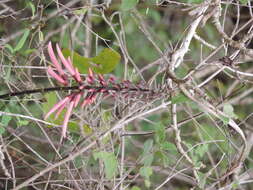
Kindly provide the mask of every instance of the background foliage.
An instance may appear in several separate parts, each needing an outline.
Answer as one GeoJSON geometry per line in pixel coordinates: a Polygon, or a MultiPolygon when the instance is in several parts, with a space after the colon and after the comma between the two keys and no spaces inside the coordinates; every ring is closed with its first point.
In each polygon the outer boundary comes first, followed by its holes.
{"type": "Polygon", "coordinates": [[[46,49],[49,41],[62,47],[65,56],[71,56],[73,63],[85,78],[89,67],[93,68],[94,72],[104,74],[105,78],[115,75],[118,81],[128,80],[135,84],[142,84],[160,93],[154,98],[138,93],[127,97],[120,94],[106,99],[98,98],[96,102],[82,109],[77,106],[72,115],[68,127],[68,138],[60,143],[61,126],[64,119],[64,111],[56,120],[53,115],[45,121],[44,116],[56,102],[63,98],[68,92],[39,93],[6,99],[0,99],[0,189],[122,189],[133,190],[158,189],[252,189],[252,153],[251,148],[253,143],[252,120],[253,93],[252,78],[252,2],[248,0],[223,1],[215,0],[206,1],[200,0],[78,0],[1,0],[0,5],[0,94],[59,85],[47,75],[46,68],[51,64],[46,49]],[[173,64],[173,56],[177,50],[183,47],[184,41],[195,21],[202,16],[203,17],[190,40],[190,44],[179,66],[170,70],[180,79],[190,75],[184,84],[192,96],[187,95],[180,87],[181,83],[177,83],[168,73],[168,68],[173,64]],[[213,106],[217,112],[210,114],[206,102],[213,106]],[[232,120],[239,129],[230,126],[232,120]],[[206,6],[207,10],[199,14],[206,6]],[[217,21],[221,23],[220,29],[217,21]]]}

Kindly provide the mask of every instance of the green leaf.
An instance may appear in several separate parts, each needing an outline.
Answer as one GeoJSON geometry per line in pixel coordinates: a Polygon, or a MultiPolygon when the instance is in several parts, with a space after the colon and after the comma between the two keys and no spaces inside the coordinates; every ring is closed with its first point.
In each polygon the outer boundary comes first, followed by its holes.
{"type": "Polygon", "coordinates": [[[85,159],[84,161],[83,156],[77,156],[74,160],[74,164],[77,169],[78,167],[78,169],[83,167],[85,164],[85,159]]]}
{"type": "Polygon", "coordinates": [[[13,48],[10,44],[6,44],[5,47],[6,48],[13,54],[14,53],[14,49],[13,48]]]}
{"type": "Polygon", "coordinates": [[[197,146],[195,150],[195,154],[197,155],[200,160],[208,150],[208,144],[205,144],[197,146]]]}
{"type": "Polygon", "coordinates": [[[1,135],[5,132],[5,128],[1,126],[0,127],[0,135],[1,135]]]}
{"type": "Polygon", "coordinates": [[[3,78],[4,78],[5,82],[8,83],[10,81],[11,77],[11,69],[12,71],[11,67],[8,67],[6,73],[3,78]]]}
{"type": "Polygon", "coordinates": [[[201,189],[205,189],[204,188],[206,184],[206,177],[204,173],[197,171],[198,176],[200,184],[199,184],[201,189]]]}
{"type": "Polygon", "coordinates": [[[42,31],[39,31],[38,35],[39,33],[39,41],[42,42],[44,41],[44,36],[42,31]]]}
{"type": "Polygon", "coordinates": [[[228,124],[230,119],[228,118],[230,117],[226,117],[222,115],[219,116],[219,117],[223,122],[224,125],[227,125],[228,124]]]}
{"type": "Polygon", "coordinates": [[[157,151],[155,154],[155,161],[160,164],[162,162],[164,167],[166,167],[170,165],[168,164],[172,164],[174,160],[170,160],[168,156],[162,151],[157,151]]]}
{"type": "Polygon", "coordinates": [[[191,100],[182,93],[180,93],[175,96],[173,96],[171,100],[172,104],[181,103],[183,103],[188,101],[191,100]]]}
{"type": "Polygon", "coordinates": [[[141,163],[143,163],[144,166],[151,166],[152,163],[154,159],[154,157],[153,153],[148,154],[144,155],[144,157],[141,163]]]}
{"type": "Polygon", "coordinates": [[[35,12],[35,8],[34,4],[30,1],[29,0],[28,5],[31,9],[32,11],[32,15],[34,18],[35,12]]]}
{"type": "Polygon", "coordinates": [[[145,141],[143,149],[143,154],[144,156],[150,153],[152,149],[153,145],[153,140],[151,139],[149,139],[145,141]]]}
{"type": "Polygon", "coordinates": [[[28,120],[18,119],[18,122],[19,126],[25,126],[29,124],[29,121],[28,120]]]}
{"type": "Polygon", "coordinates": [[[241,2],[239,3],[245,4],[249,1],[247,0],[238,0],[241,2]]]}
{"type": "Polygon", "coordinates": [[[164,142],[166,137],[165,128],[163,124],[158,124],[160,125],[155,126],[155,138],[158,143],[160,143],[164,142]]]}
{"type": "MultiPolygon", "coordinates": [[[[47,113],[58,101],[56,94],[56,92],[52,92],[45,94],[45,96],[46,101],[47,102],[43,103],[43,109],[44,113],[47,113]]],[[[65,109],[59,114],[58,118],[54,118],[54,114],[52,114],[47,118],[47,122],[48,121],[55,124],[60,125],[61,125],[64,120],[64,115],[66,111],[65,109]]],[[[76,128],[72,125],[70,124],[73,122],[69,122],[69,124],[67,124],[72,126],[69,128],[76,128]]],[[[48,125],[48,127],[52,127],[50,126],[48,125]]]]}
{"type": "Polygon", "coordinates": [[[140,170],[140,175],[146,179],[149,179],[150,177],[153,173],[153,171],[151,167],[141,167],[140,170]]]}
{"type": "Polygon", "coordinates": [[[237,119],[238,118],[236,114],[234,113],[234,109],[232,105],[230,104],[225,104],[223,108],[224,113],[227,115],[231,118],[237,119]]]}
{"type": "MultiPolygon", "coordinates": [[[[9,122],[11,121],[12,117],[8,115],[4,115],[3,113],[1,121],[1,125],[5,127],[8,126],[9,122]]],[[[3,111],[6,112],[10,112],[8,108],[7,108],[3,111]]]]}
{"type": "Polygon", "coordinates": [[[99,159],[98,158],[102,160],[104,164],[105,168],[105,172],[106,176],[107,179],[111,179],[115,176],[117,175],[117,169],[118,163],[115,155],[113,154],[115,153],[109,152],[111,153],[103,151],[102,151],[100,152],[94,153],[93,155],[95,160],[99,159]]]}
{"type": "Polygon", "coordinates": [[[74,14],[79,15],[85,14],[87,12],[87,8],[83,8],[73,11],[74,14]]]}
{"type": "Polygon", "coordinates": [[[25,29],[23,35],[14,49],[14,52],[18,51],[22,48],[26,41],[29,35],[30,31],[29,29],[25,29]]]}
{"type": "Polygon", "coordinates": [[[92,58],[88,58],[84,57],[73,51],[73,52],[67,49],[63,49],[63,51],[62,51],[65,57],[71,57],[73,62],[73,65],[78,68],[79,72],[83,74],[88,73],[88,69],[91,68],[94,72],[103,74],[108,73],[109,73],[114,70],[114,69],[119,62],[120,60],[120,54],[113,50],[108,48],[105,48],[96,56],[92,58]]]}
{"type": "Polygon", "coordinates": [[[121,8],[123,11],[127,11],[132,9],[138,4],[139,0],[122,0],[121,7],[121,8]]]}
{"type": "Polygon", "coordinates": [[[135,186],[134,186],[130,189],[133,190],[141,190],[139,187],[135,186]]]}
{"type": "Polygon", "coordinates": [[[165,150],[172,152],[174,154],[178,153],[177,152],[177,149],[175,145],[176,144],[171,143],[167,141],[165,143],[164,141],[161,145],[162,149],[165,150]]]}

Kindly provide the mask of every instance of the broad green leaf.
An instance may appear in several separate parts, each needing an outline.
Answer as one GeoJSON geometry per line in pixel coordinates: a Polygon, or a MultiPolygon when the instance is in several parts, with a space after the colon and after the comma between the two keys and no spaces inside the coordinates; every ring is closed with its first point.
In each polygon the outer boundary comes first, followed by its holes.
{"type": "Polygon", "coordinates": [[[88,58],[84,57],[73,51],[73,52],[67,49],[63,49],[63,51],[62,51],[65,57],[69,57],[69,55],[72,59],[74,66],[78,68],[79,72],[83,74],[88,73],[88,69],[91,68],[94,72],[103,74],[108,73],[114,70],[114,69],[119,62],[120,60],[120,54],[119,54],[115,51],[108,48],[105,48],[96,56],[92,58],[88,58]]]}
{"type": "MultiPolygon", "coordinates": [[[[11,116],[2,114],[1,125],[5,127],[8,126],[8,125],[12,118],[11,116]]],[[[10,112],[8,108],[7,108],[3,111],[6,112],[10,112]]]]}
{"type": "Polygon", "coordinates": [[[44,103],[43,104],[43,111],[46,113],[51,109],[53,105],[57,103],[57,97],[55,92],[50,92],[46,94],[45,95],[46,102],[44,103]]]}
{"type": "Polygon", "coordinates": [[[23,53],[24,55],[28,55],[38,50],[36,49],[27,49],[23,51],[23,53]]]}
{"type": "Polygon", "coordinates": [[[121,7],[121,8],[123,11],[127,11],[132,9],[138,4],[139,0],[122,0],[121,7]]]}
{"type": "Polygon", "coordinates": [[[79,15],[85,14],[87,12],[87,8],[83,8],[73,11],[74,14],[79,15]]]}
{"type": "Polygon", "coordinates": [[[1,135],[5,132],[5,128],[1,126],[0,127],[0,135],[1,135]]]}
{"type": "Polygon", "coordinates": [[[140,175],[146,179],[149,179],[150,177],[153,173],[153,171],[151,167],[141,167],[140,170],[140,175]]]}
{"type": "Polygon", "coordinates": [[[230,104],[225,104],[223,108],[224,113],[227,115],[231,118],[237,119],[238,118],[236,114],[234,113],[234,109],[232,105],[230,104]]]}
{"type": "Polygon", "coordinates": [[[163,124],[160,124],[156,126],[155,129],[155,138],[158,143],[160,143],[164,142],[166,137],[165,128],[163,124]]]}
{"type": "Polygon", "coordinates": [[[92,129],[89,125],[83,125],[83,129],[86,134],[91,134],[93,130],[92,129]]]}
{"type": "MultiPolygon", "coordinates": [[[[46,94],[45,95],[46,102],[44,103],[43,104],[43,110],[45,114],[59,101],[61,100],[58,100],[55,92],[51,92],[46,94]]],[[[61,125],[63,123],[64,119],[64,115],[66,111],[65,109],[60,113],[62,114],[59,114],[58,118],[55,118],[54,113],[50,115],[47,119],[47,121],[48,121],[57,125],[61,125]]],[[[70,121],[68,125],[70,125],[71,122],[70,121]]],[[[47,126],[50,127],[52,126],[47,126]]]]}
{"type": "Polygon", "coordinates": [[[247,0],[238,0],[241,2],[239,3],[245,4],[249,1],[247,0]]]}
{"type": "Polygon", "coordinates": [[[181,103],[183,103],[189,101],[190,99],[183,94],[181,93],[180,93],[175,96],[173,96],[171,100],[172,104],[181,103]]]}
{"type": "Polygon", "coordinates": [[[133,190],[141,190],[139,187],[135,186],[134,186],[130,189],[133,190]]]}
{"type": "Polygon", "coordinates": [[[169,159],[169,157],[162,151],[157,151],[155,154],[155,160],[157,163],[161,163],[162,162],[164,167],[170,166],[168,165],[171,164],[175,161],[173,159],[169,159]]]}
{"type": "Polygon", "coordinates": [[[161,145],[162,149],[165,150],[166,150],[174,154],[178,153],[177,152],[177,149],[175,145],[176,144],[171,143],[167,141],[165,143],[164,141],[161,145]]]}
{"type": "Polygon", "coordinates": [[[26,41],[29,35],[30,31],[29,29],[25,29],[23,35],[14,49],[14,52],[18,51],[22,48],[26,41]]]}
{"type": "Polygon", "coordinates": [[[144,156],[150,153],[153,147],[153,140],[151,139],[149,139],[145,141],[143,149],[143,154],[144,156]]]}
{"type": "Polygon", "coordinates": [[[200,145],[195,148],[195,153],[199,158],[200,160],[208,150],[208,144],[202,144],[204,145],[200,145]]]}
{"type": "Polygon", "coordinates": [[[117,169],[118,163],[115,155],[113,154],[115,153],[110,152],[110,153],[108,152],[103,151],[99,152],[93,154],[95,160],[99,159],[98,158],[102,160],[104,164],[105,168],[105,172],[106,176],[107,179],[111,179],[115,176],[116,176],[118,171],[117,169]]]}
{"type": "Polygon", "coordinates": [[[143,159],[141,163],[143,163],[144,166],[151,166],[152,163],[154,159],[154,157],[153,153],[149,153],[149,154],[144,155],[143,159]]]}
{"type": "Polygon", "coordinates": [[[25,126],[29,124],[29,121],[28,120],[18,119],[18,122],[19,126],[25,126]]]}
{"type": "Polygon", "coordinates": [[[13,54],[14,53],[14,49],[13,48],[10,44],[6,44],[5,47],[6,48],[13,54]]]}
{"type": "Polygon", "coordinates": [[[74,160],[74,164],[77,169],[78,167],[78,169],[83,167],[85,165],[85,161],[83,156],[77,156],[74,160]]]}

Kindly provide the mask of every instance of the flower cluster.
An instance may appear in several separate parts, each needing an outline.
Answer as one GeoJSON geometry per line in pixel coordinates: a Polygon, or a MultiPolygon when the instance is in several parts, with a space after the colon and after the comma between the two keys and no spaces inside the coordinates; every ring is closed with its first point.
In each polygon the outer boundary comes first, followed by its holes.
{"type": "Polygon", "coordinates": [[[72,110],[80,103],[81,98],[84,94],[84,90],[85,88],[88,92],[85,97],[81,104],[82,109],[85,106],[94,102],[98,93],[109,94],[109,90],[113,90],[113,87],[107,88],[107,84],[113,84],[115,79],[111,77],[106,81],[102,75],[100,74],[96,77],[91,69],[89,67],[88,75],[85,80],[82,80],[81,76],[77,68],[74,67],[69,56],[66,60],[58,44],[56,44],[56,48],[59,59],[61,62],[60,64],[56,56],[52,47],[52,43],[49,41],[48,48],[48,53],[51,61],[54,67],[48,66],[47,70],[48,74],[58,81],[61,85],[67,86],[69,83],[68,79],[70,79],[65,71],[67,71],[72,77],[79,85],[79,92],[73,92],[60,101],[52,107],[50,111],[46,114],[45,119],[47,119],[52,113],[56,112],[55,117],[56,119],[66,106],[67,110],[63,121],[62,132],[62,137],[66,138],[67,127],[71,114],[72,110]],[[96,86],[90,87],[95,84],[95,81],[99,81],[100,87],[96,86]],[[62,69],[64,65],[65,69],[62,69]]]}
{"type": "Polygon", "coordinates": [[[56,119],[66,106],[67,110],[64,119],[62,129],[62,137],[64,138],[66,137],[67,127],[71,114],[72,110],[81,102],[81,106],[82,108],[87,105],[92,104],[95,100],[98,94],[101,93],[104,95],[110,95],[115,96],[116,92],[120,92],[125,97],[132,93],[133,94],[141,91],[142,94],[147,92],[153,94],[154,92],[144,88],[142,85],[135,85],[127,80],[120,83],[115,83],[115,78],[111,76],[108,80],[103,79],[105,78],[101,74],[95,75],[92,70],[93,69],[88,68],[88,74],[84,81],[82,78],[77,68],[74,67],[69,56],[66,60],[57,43],[56,47],[58,56],[61,63],[59,63],[53,50],[51,42],[48,45],[48,53],[52,63],[53,67],[49,66],[47,70],[48,74],[58,81],[61,85],[68,86],[69,82],[69,78],[67,73],[69,73],[75,81],[79,84],[78,91],[74,91],[69,95],[64,98],[54,105],[48,113],[46,114],[45,119],[49,117],[52,113],[56,112],[55,117],[56,119]],[[81,101],[81,99],[84,95],[84,100],[81,101]]]}

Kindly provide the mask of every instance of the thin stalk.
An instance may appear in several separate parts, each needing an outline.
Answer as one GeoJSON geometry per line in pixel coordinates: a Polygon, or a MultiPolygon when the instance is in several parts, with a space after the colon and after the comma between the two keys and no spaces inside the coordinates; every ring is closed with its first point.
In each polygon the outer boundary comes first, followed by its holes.
{"type": "MultiPolygon", "coordinates": [[[[65,86],[63,87],[57,87],[43,88],[30,90],[26,90],[17,92],[12,92],[1,95],[0,94],[0,99],[7,99],[14,96],[19,96],[32,94],[37,93],[45,93],[55,91],[64,91],[73,90],[77,90],[81,91],[80,88],[82,86],[65,86]]],[[[81,89],[84,90],[94,89],[98,92],[103,89],[107,91],[115,91],[119,92],[124,90],[133,91],[137,91],[146,92],[155,93],[153,90],[141,88],[133,88],[119,87],[101,86],[85,86],[81,89]]]]}

